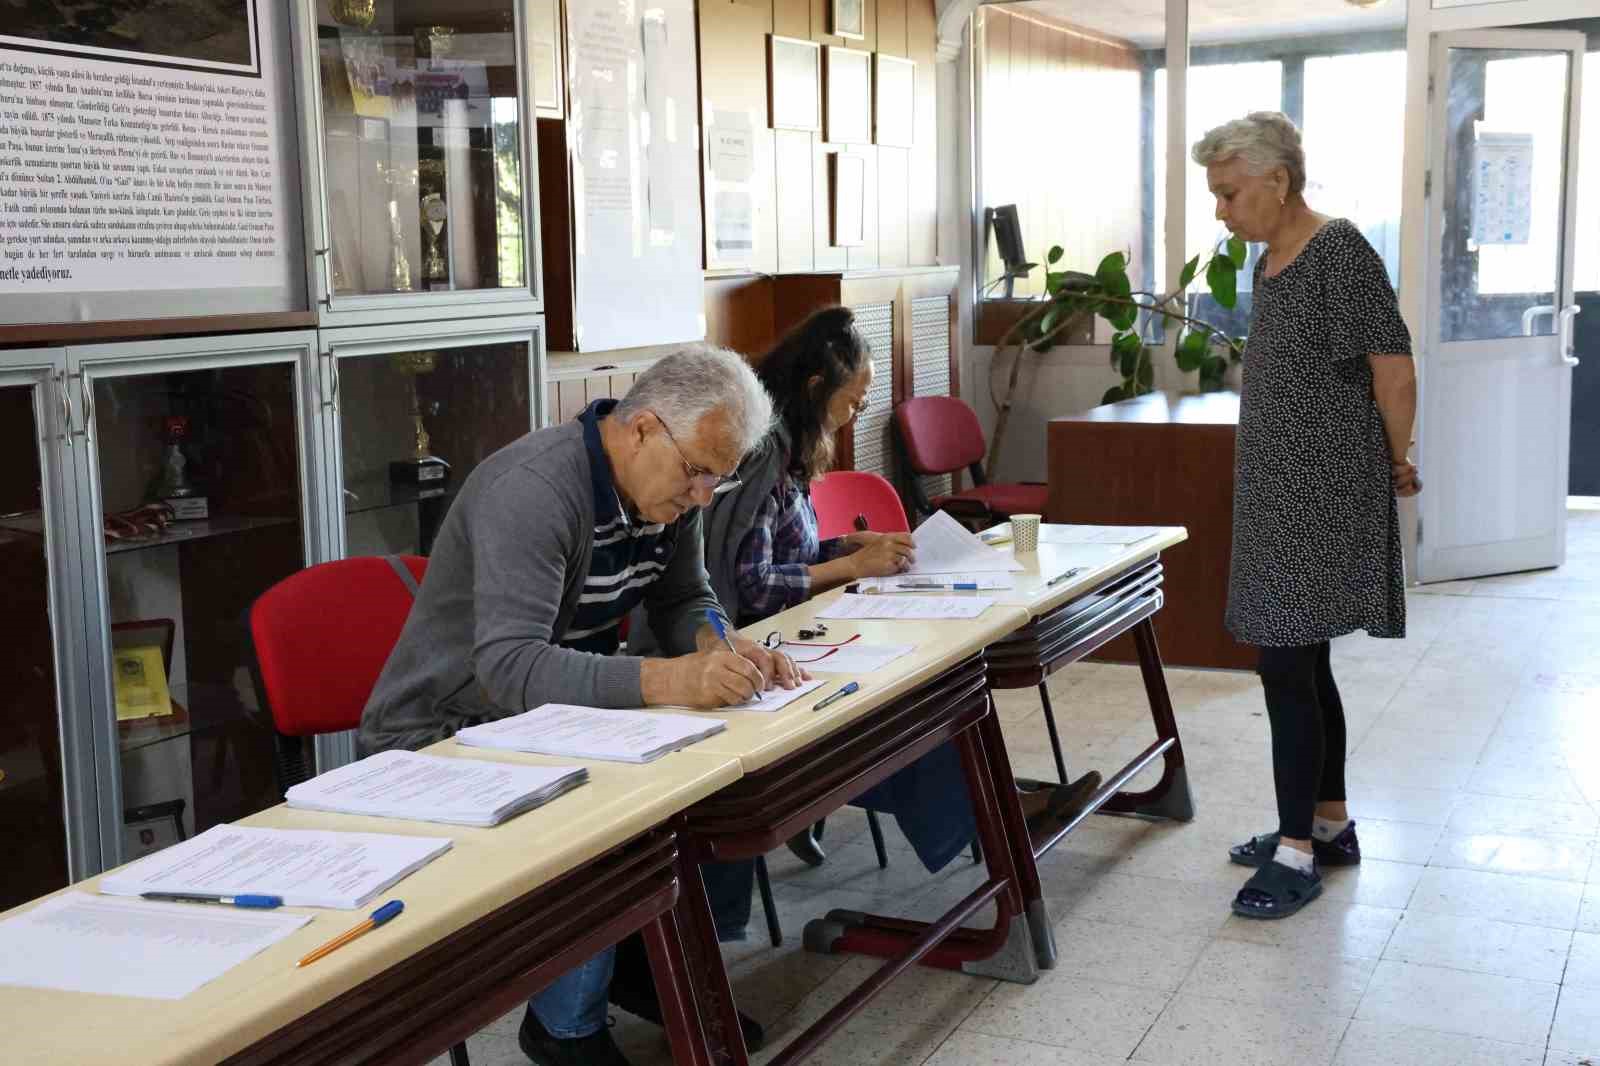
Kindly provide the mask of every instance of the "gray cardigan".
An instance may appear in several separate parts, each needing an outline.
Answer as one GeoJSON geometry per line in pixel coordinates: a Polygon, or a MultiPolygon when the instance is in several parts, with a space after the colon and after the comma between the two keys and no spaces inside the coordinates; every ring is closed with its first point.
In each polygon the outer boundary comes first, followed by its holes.
{"type": "MultiPolygon", "coordinates": [[[[362,754],[393,748],[417,749],[474,723],[515,714],[550,701],[612,708],[641,706],[640,657],[606,656],[559,648],[577,606],[589,568],[595,517],[588,458],[581,423],[576,420],[528,434],[485,459],[468,477],[440,529],[418,597],[364,711],[358,738],[362,754]]],[[[717,609],[704,566],[699,512],[683,516],[668,567],[644,593],[649,626],[672,655],[691,652],[706,609],[717,609]]]]}

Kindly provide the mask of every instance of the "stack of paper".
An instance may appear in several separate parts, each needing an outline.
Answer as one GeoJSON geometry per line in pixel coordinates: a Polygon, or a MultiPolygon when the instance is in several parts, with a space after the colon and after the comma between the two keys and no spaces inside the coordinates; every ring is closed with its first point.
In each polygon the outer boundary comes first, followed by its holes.
{"type": "Polygon", "coordinates": [[[1156,536],[1162,532],[1162,527],[1049,524],[1041,526],[1039,537],[1041,542],[1060,544],[1098,544],[1124,546],[1131,545],[1156,536]]]}
{"type": "Polygon", "coordinates": [[[349,909],[358,908],[450,848],[450,839],[381,834],[274,829],[234,825],[220,825],[100,879],[99,891],[112,895],[138,895],[147,892],[232,895],[256,894],[282,897],[284,905],[349,909]]]}
{"type": "Polygon", "coordinates": [[[726,721],[695,715],[632,710],[618,710],[559,704],[546,704],[522,714],[462,729],[455,735],[459,744],[598,760],[637,763],[650,762],[671,751],[681,749],[725,729],[726,721]]]}
{"type": "Polygon", "coordinates": [[[947,513],[940,511],[934,513],[913,532],[915,563],[906,573],[913,575],[988,573],[1021,571],[1025,569],[1009,552],[996,550],[986,545],[947,513]]]}
{"type": "Polygon", "coordinates": [[[541,805],[586,782],[588,774],[583,767],[540,767],[431,756],[405,751],[386,751],[321,775],[289,789],[285,797],[290,806],[313,810],[479,826],[495,825],[515,815],[541,805]]]}
{"type": "Polygon", "coordinates": [[[312,915],[103,898],[81,892],[66,892],[0,923],[0,984],[130,997],[180,999],[299,929],[312,915]]]}
{"type": "Polygon", "coordinates": [[[817,614],[817,618],[828,620],[861,619],[968,619],[977,617],[995,601],[990,598],[975,596],[918,596],[890,597],[879,595],[847,594],[839,597],[817,614]]]}

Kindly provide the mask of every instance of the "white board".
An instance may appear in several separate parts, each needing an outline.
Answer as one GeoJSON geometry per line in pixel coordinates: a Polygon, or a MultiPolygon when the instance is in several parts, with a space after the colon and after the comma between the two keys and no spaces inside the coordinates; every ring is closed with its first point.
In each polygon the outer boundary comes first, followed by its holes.
{"type": "Polygon", "coordinates": [[[579,350],[591,351],[701,340],[705,335],[701,243],[695,25],[691,0],[650,0],[647,7],[618,0],[569,0],[568,9],[570,120],[575,274],[574,336],[579,350]]]}

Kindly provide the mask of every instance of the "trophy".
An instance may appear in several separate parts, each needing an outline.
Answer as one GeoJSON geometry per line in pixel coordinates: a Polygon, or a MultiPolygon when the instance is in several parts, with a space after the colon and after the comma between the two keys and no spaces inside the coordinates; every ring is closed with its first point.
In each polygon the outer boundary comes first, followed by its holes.
{"type": "Polygon", "coordinates": [[[161,467],[151,488],[151,496],[173,508],[175,519],[202,519],[208,517],[208,499],[197,490],[187,475],[188,462],[181,445],[189,433],[189,419],[183,416],[168,416],[162,421],[165,441],[161,467]]]}
{"type": "Polygon", "coordinates": [[[375,20],[375,0],[330,0],[329,8],[333,19],[338,24],[358,29],[369,29],[375,20]]]}
{"type": "Polygon", "coordinates": [[[441,194],[431,191],[423,196],[421,202],[425,248],[423,270],[424,285],[430,289],[450,289],[448,265],[440,248],[440,238],[449,212],[441,194]]]}
{"type": "Polygon", "coordinates": [[[431,350],[393,354],[390,358],[391,366],[410,380],[411,412],[414,425],[414,447],[412,455],[405,459],[390,462],[389,469],[391,481],[421,486],[444,481],[448,474],[450,464],[431,453],[429,435],[425,428],[417,379],[419,375],[432,372],[436,367],[436,353],[431,350]]]}
{"type": "Polygon", "coordinates": [[[405,251],[406,240],[400,221],[399,205],[394,199],[390,199],[388,206],[391,239],[389,289],[394,292],[407,292],[412,291],[411,267],[405,251]]]}
{"type": "Polygon", "coordinates": [[[453,50],[455,39],[455,28],[451,26],[438,25],[416,27],[413,32],[413,43],[416,56],[432,60],[445,59],[453,50]]]}

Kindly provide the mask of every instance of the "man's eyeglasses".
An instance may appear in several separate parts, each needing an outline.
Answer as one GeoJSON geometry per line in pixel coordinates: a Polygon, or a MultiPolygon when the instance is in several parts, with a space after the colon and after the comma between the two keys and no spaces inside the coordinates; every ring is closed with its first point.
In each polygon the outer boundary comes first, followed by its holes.
{"type": "Polygon", "coordinates": [[[657,413],[656,417],[668,439],[674,448],[692,485],[709,489],[713,494],[720,494],[731,490],[742,484],[737,471],[726,475],[718,474],[691,463],[685,456],[664,420],[657,413]]]}

